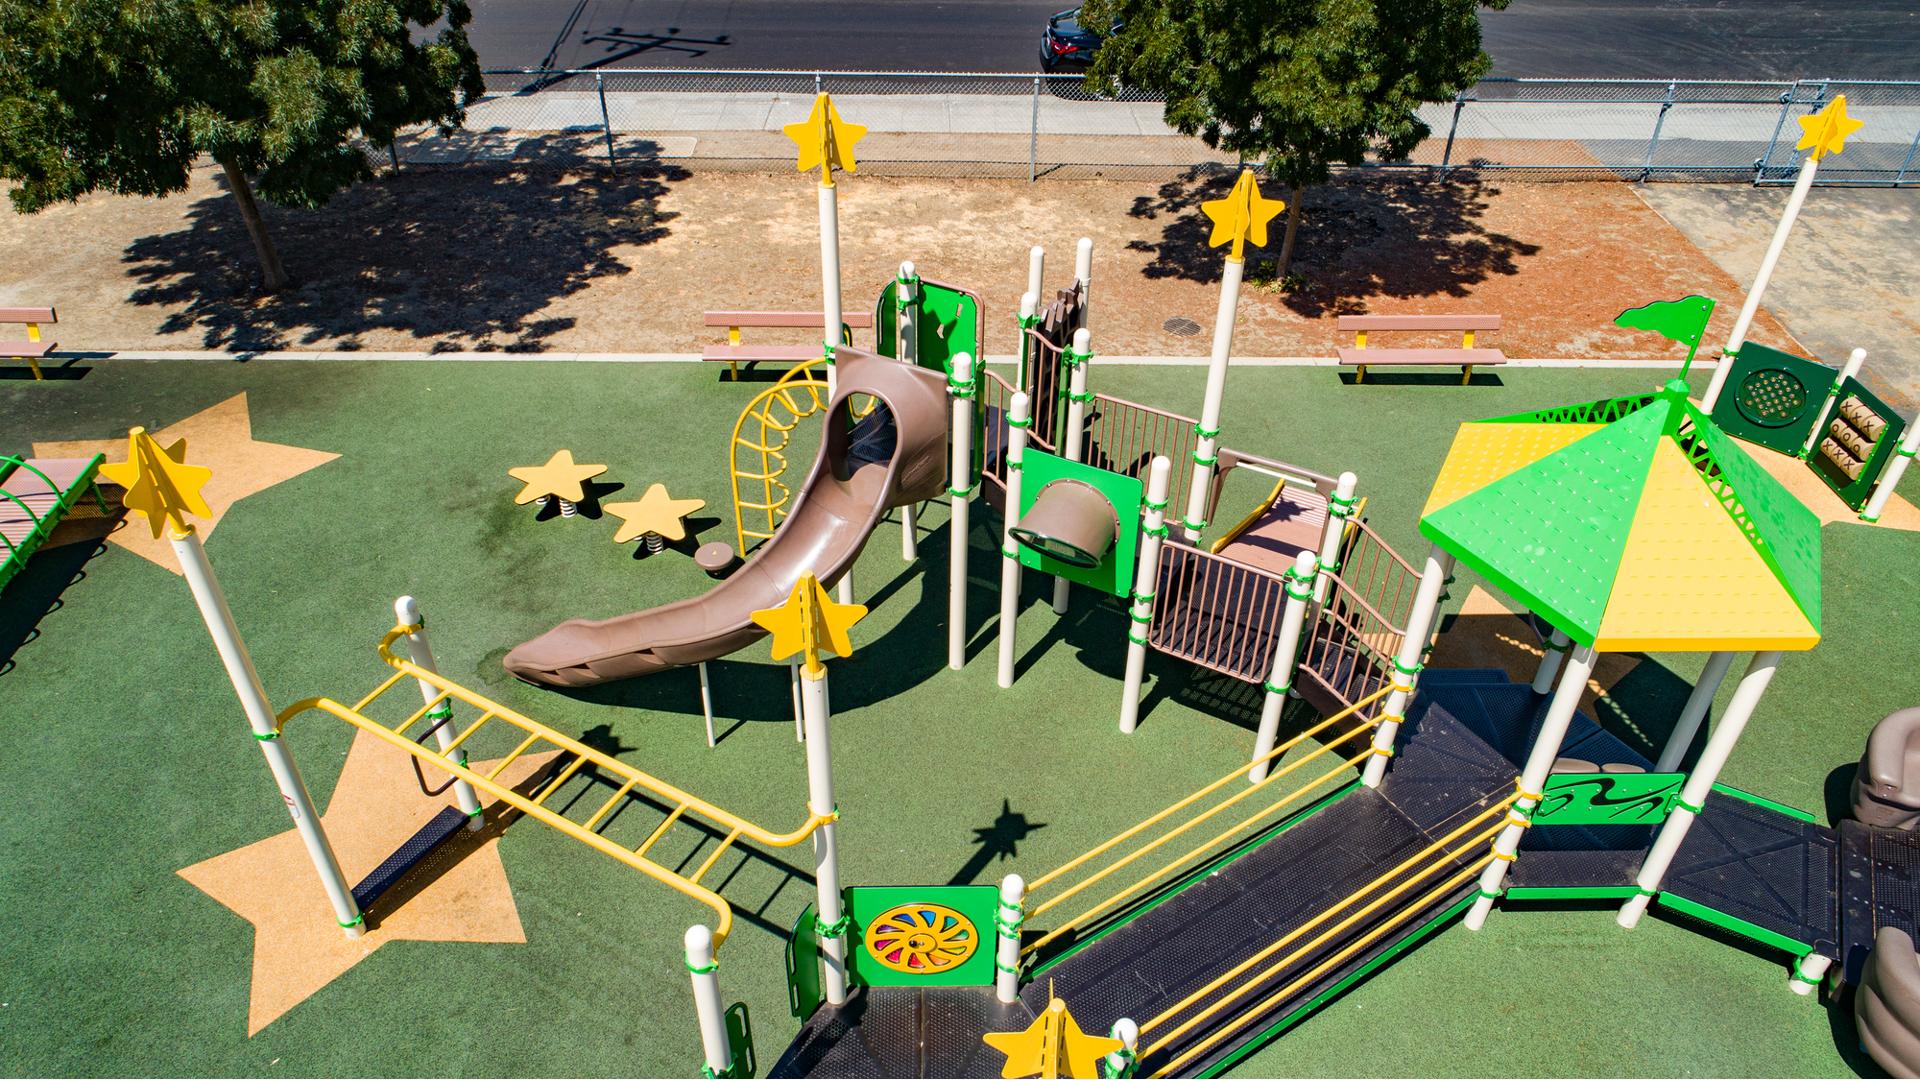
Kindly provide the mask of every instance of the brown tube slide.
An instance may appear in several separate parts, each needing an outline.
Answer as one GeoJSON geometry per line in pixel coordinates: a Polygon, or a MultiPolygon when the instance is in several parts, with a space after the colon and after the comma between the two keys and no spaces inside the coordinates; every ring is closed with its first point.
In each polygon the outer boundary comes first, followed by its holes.
{"type": "Polygon", "coordinates": [[[789,514],[775,534],[737,572],[702,596],[605,620],[572,619],[513,649],[503,660],[508,673],[531,683],[560,687],[584,687],[724,657],[761,639],[766,633],[751,621],[752,612],[784,604],[800,576],[810,572],[827,585],[836,582],[853,564],[874,528],[890,509],[936,497],[946,489],[949,408],[944,375],[850,347],[836,349],[837,395],[828,408],[821,451],[789,514]],[[849,426],[848,400],[855,395],[870,395],[879,402],[868,416],[849,426]]]}

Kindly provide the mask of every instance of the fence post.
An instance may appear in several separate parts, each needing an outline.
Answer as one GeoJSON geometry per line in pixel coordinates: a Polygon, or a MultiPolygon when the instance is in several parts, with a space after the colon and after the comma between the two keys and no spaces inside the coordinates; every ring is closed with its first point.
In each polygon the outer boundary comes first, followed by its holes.
{"type": "Polygon", "coordinates": [[[1439,168],[1443,178],[1449,172],[1451,151],[1455,141],[1459,121],[1467,100],[1466,93],[1463,91],[1456,94],[1455,107],[1443,151],[1443,158],[1439,168]]]}
{"type": "Polygon", "coordinates": [[[1037,174],[1037,139],[1042,81],[1042,77],[1036,76],[1033,80],[1033,89],[1030,131],[1029,166],[1029,183],[1034,182],[1037,174]]]}
{"type": "Polygon", "coordinates": [[[602,116],[610,173],[617,176],[617,165],[615,157],[614,142],[604,87],[603,75],[596,73],[594,77],[599,105],[602,116]]]}
{"type": "Polygon", "coordinates": [[[1778,143],[1780,133],[1789,114],[1797,84],[1780,94],[1781,109],[1767,147],[1761,158],[1754,163],[1754,183],[1758,184],[1764,177],[1766,169],[1770,163],[1772,154],[1778,143]]]}
{"type": "MultiPolygon", "coordinates": [[[[387,148],[389,153],[390,161],[393,169],[397,174],[401,169],[401,163],[397,153],[397,149],[394,141],[390,140],[387,148]]],[[[1911,153],[1908,158],[1911,159],[1911,153]]]]}
{"type": "Polygon", "coordinates": [[[1667,89],[1666,98],[1662,103],[1648,144],[1639,178],[1639,182],[1644,182],[1649,178],[1656,150],[1667,113],[1674,105],[1678,83],[1670,82],[1667,89]]]}
{"type": "Polygon", "coordinates": [[[1897,187],[1901,185],[1905,176],[1913,164],[1917,153],[1920,153],[1920,130],[1916,130],[1916,135],[1902,164],[1893,182],[1893,186],[1897,187]]]}

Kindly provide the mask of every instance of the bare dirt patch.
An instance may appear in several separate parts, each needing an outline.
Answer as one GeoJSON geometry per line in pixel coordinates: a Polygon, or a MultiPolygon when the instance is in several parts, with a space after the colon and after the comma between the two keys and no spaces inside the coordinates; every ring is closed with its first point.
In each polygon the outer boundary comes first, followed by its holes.
{"type": "MultiPolygon", "coordinates": [[[[271,298],[256,295],[252,249],[214,168],[197,172],[188,191],[164,200],[97,196],[26,218],[1,210],[0,257],[10,269],[0,303],[57,304],[63,348],[691,351],[716,338],[700,324],[703,309],[814,307],[820,292],[813,184],[802,176],[687,171],[659,162],[630,163],[615,177],[601,165],[534,163],[409,170],[353,188],[316,213],[269,208],[270,223],[297,286],[271,298]]],[[[1449,178],[1367,173],[1309,191],[1294,273],[1281,283],[1256,253],[1234,348],[1240,355],[1328,355],[1339,340],[1331,319],[1341,313],[1497,312],[1509,328],[1490,342],[1519,357],[1641,357],[1671,352],[1656,338],[1610,325],[1621,308],[1698,291],[1722,300],[1718,321],[1732,319],[1742,288],[1620,183],[1515,183],[1458,171],[1449,178]]],[[[937,180],[855,175],[840,182],[841,232],[848,308],[865,308],[904,258],[925,274],[980,289],[987,299],[991,350],[1008,352],[1030,244],[1047,247],[1049,286],[1066,284],[1077,237],[1095,239],[1092,311],[1098,353],[1194,356],[1207,350],[1207,333],[1182,336],[1165,329],[1172,319],[1212,326],[1220,264],[1196,204],[1223,191],[1230,178],[1210,175],[1161,184],[1102,181],[937,180]]],[[[1783,330],[1763,314],[1758,336],[1794,347],[1783,330]]]]}

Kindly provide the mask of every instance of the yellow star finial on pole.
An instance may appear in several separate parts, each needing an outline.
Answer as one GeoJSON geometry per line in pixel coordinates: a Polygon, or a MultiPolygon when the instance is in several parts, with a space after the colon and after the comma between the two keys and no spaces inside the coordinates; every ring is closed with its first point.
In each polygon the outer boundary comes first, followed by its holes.
{"type": "Polygon", "coordinates": [[[833,187],[832,171],[837,167],[851,173],[857,170],[852,148],[867,132],[867,127],[843,121],[826,91],[817,95],[808,118],[804,121],[783,126],[784,133],[798,145],[797,171],[804,172],[816,167],[821,167],[821,186],[833,187]]]}
{"type": "Polygon", "coordinates": [[[172,519],[176,533],[187,534],[192,528],[185,519],[186,514],[211,518],[212,512],[200,491],[212,476],[211,469],[185,464],[186,439],[177,440],[171,447],[162,448],[142,426],[129,430],[129,455],[125,462],[103,464],[99,471],[103,478],[124,488],[123,505],[145,516],[156,539],[160,536],[165,522],[172,519]]]}
{"type": "Polygon", "coordinates": [[[795,585],[787,602],[778,607],[756,611],[752,615],[753,622],[773,633],[772,660],[782,660],[804,652],[806,673],[817,677],[822,670],[820,657],[823,652],[843,657],[852,656],[853,648],[849,634],[851,627],[869,613],[865,605],[835,603],[815,576],[811,573],[803,575],[795,585]]]}
{"type": "Polygon", "coordinates": [[[1863,127],[1864,121],[1854,119],[1847,115],[1845,94],[1836,96],[1825,108],[1812,115],[1798,118],[1803,134],[1796,146],[1796,150],[1807,150],[1811,158],[1819,160],[1829,153],[1837,154],[1843,151],[1846,137],[1863,127]]]}
{"type": "Polygon", "coordinates": [[[1244,243],[1250,242],[1255,246],[1265,246],[1268,238],[1267,224],[1287,207],[1283,200],[1269,200],[1261,195],[1252,170],[1243,168],[1231,191],[1222,199],[1204,202],[1200,208],[1214,223],[1208,243],[1212,248],[1231,243],[1229,258],[1237,261],[1243,258],[1244,243]]]}
{"type": "Polygon", "coordinates": [[[1007,1080],[1029,1077],[1053,1078],[1057,1077],[1096,1078],[1100,1076],[1099,1063],[1102,1058],[1121,1049],[1124,1045],[1120,1039],[1088,1035],[1081,1031],[1064,1002],[1050,994],[1048,1007],[1022,1032],[995,1032],[982,1035],[986,1043],[1007,1056],[1001,1076],[1007,1080]]]}

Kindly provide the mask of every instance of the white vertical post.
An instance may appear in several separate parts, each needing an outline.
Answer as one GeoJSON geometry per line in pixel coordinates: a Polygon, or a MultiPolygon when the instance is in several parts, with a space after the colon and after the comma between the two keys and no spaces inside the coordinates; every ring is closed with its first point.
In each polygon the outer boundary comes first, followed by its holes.
{"type": "Polygon", "coordinates": [[[711,688],[707,663],[703,661],[697,665],[701,701],[705,726],[706,741],[709,748],[713,748],[716,744],[711,688]]]}
{"type": "Polygon", "coordinates": [[[1028,274],[1026,292],[1031,293],[1037,298],[1041,296],[1043,288],[1045,249],[1040,245],[1035,245],[1030,248],[1028,274]]]}
{"type": "Polygon", "coordinates": [[[1832,965],[1832,959],[1822,955],[1808,953],[1797,959],[1789,976],[1789,988],[1796,994],[1802,996],[1810,996],[1825,977],[1832,965]]]}
{"type": "Polygon", "coordinates": [[[1659,756],[1653,772],[1677,772],[1686,753],[1692,744],[1730,667],[1734,654],[1728,651],[1716,651],[1711,654],[1659,756]]]}
{"type": "Polygon", "coordinates": [[[1006,449],[1006,495],[1001,554],[1000,609],[998,632],[998,654],[997,683],[1002,688],[1010,688],[1014,681],[1016,634],[1022,568],[1012,530],[1018,522],[1023,491],[1023,461],[1031,420],[1030,396],[1024,392],[1016,392],[1010,400],[1006,449]]]}
{"type": "Polygon", "coordinates": [[[1316,562],[1313,601],[1316,608],[1325,604],[1331,586],[1330,574],[1337,574],[1342,568],[1340,555],[1344,542],[1346,528],[1355,508],[1356,475],[1350,471],[1341,473],[1337,480],[1335,490],[1329,498],[1326,524],[1316,562]]]}
{"type": "MultiPolygon", "coordinates": [[[[832,180],[832,161],[822,161],[818,192],[823,300],[823,342],[825,350],[828,401],[832,402],[837,391],[837,375],[833,357],[834,351],[840,346],[843,317],[837,218],[837,189],[832,180]]],[[[836,596],[839,603],[853,603],[853,571],[850,566],[837,583],[836,596]]]]}
{"type": "Polygon", "coordinates": [[[1543,645],[1543,654],[1531,682],[1531,689],[1536,694],[1544,696],[1554,688],[1561,663],[1571,646],[1571,638],[1558,628],[1553,628],[1547,640],[1543,645]]]}
{"type": "Polygon", "coordinates": [[[319,877],[340,926],[350,938],[364,934],[364,918],[345,879],[312,800],[288,750],[279,737],[277,721],[218,582],[192,525],[170,532],[171,545],[255,737],[319,877]]]}
{"type": "Polygon", "coordinates": [[[1193,454],[1193,471],[1185,516],[1182,523],[1185,540],[1196,544],[1207,524],[1206,516],[1220,433],[1220,415],[1244,270],[1244,258],[1226,257],[1212,343],[1203,405],[1196,431],[1198,438],[1193,454]]]}
{"type": "MultiPolygon", "coordinates": [[[[1063,357],[1070,371],[1066,429],[1062,443],[1062,457],[1079,463],[1085,454],[1084,435],[1086,404],[1092,400],[1088,387],[1090,361],[1090,331],[1083,327],[1075,331],[1072,344],[1063,357]]],[[[1070,583],[1066,578],[1057,576],[1054,580],[1053,609],[1057,614],[1065,615],[1069,606],[1070,583]]]]}
{"type": "Polygon", "coordinates": [[[1733,358],[1743,345],[1762,298],[1782,253],[1789,234],[1809,191],[1819,164],[1818,158],[1810,155],[1803,160],[1800,171],[1781,218],[1723,351],[1723,356],[1713,372],[1709,385],[1702,398],[1702,410],[1710,415],[1731,372],[1733,358]]]}
{"type": "Polygon", "coordinates": [[[1110,1037],[1117,1039],[1122,1043],[1122,1048],[1105,1057],[1106,1075],[1114,1077],[1130,1077],[1137,1061],[1139,1029],[1137,1023],[1129,1018],[1123,1017],[1113,1023],[1110,1037]]]}
{"type": "Polygon", "coordinates": [[[1075,286],[1080,295],[1082,316],[1080,327],[1090,329],[1090,290],[1093,241],[1088,237],[1081,237],[1076,243],[1075,277],[1075,286]]]}
{"type": "Polygon", "coordinates": [[[1155,595],[1163,544],[1167,531],[1165,518],[1169,495],[1171,463],[1165,456],[1157,456],[1151,461],[1142,524],[1142,538],[1138,558],[1138,566],[1129,612],[1128,646],[1119,727],[1122,733],[1133,733],[1137,725],[1148,637],[1154,613],[1155,595]]]}
{"type": "Polygon", "coordinates": [[[1021,295],[1018,320],[1019,336],[1017,355],[1017,367],[1013,385],[1015,391],[1027,390],[1027,379],[1032,353],[1033,343],[1029,331],[1038,321],[1038,293],[1030,289],[1021,295]]]}
{"type": "Polygon", "coordinates": [[[712,931],[704,924],[694,924],[684,934],[685,963],[691,979],[699,1032],[708,1076],[724,1075],[731,1065],[731,1055],[725,1022],[724,1008],[717,978],[717,962],[713,954],[712,931]]]}
{"type": "MultiPolygon", "coordinates": [[[[918,306],[919,282],[914,263],[904,260],[900,265],[895,281],[897,358],[904,363],[918,365],[918,306]]],[[[916,515],[914,504],[909,503],[901,508],[901,549],[903,561],[912,562],[917,558],[916,515]]]]}
{"type": "Polygon", "coordinates": [[[1249,782],[1258,783],[1266,779],[1271,763],[1267,758],[1273,751],[1284,706],[1291,691],[1304,623],[1309,604],[1313,599],[1313,583],[1317,558],[1312,551],[1301,551],[1285,575],[1286,600],[1268,679],[1248,776],[1249,782]]]}
{"type": "Polygon", "coordinates": [[[1668,817],[1662,825],[1635,879],[1637,894],[1624,903],[1615,919],[1619,925],[1629,929],[1635,927],[1652,900],[1695,818],[1702,812],[1706,799],[1771,680],[1782,656],[1778,650],[1755,653],[1740,681],[1724,715],[1712,731],[1700,757],[1687,778],[1668,817]]]}
{"type": "Polygon", "coordinates": [[[1803,445],[1801,457],[1809,456],[1825,434],[1820,424],[1831,408],[1834,401],[1839,395],[1844,384],[1848,379],[1856,378],[1863,364],[1866,353],[1865,349],[1856,347],[1851,351],[1847,361],[1827,392],[1818,410],[1814,413],[1816,420],[1803,445]]]}
{"type": "Polygon", "coordinates": [[[948,386],[952,403],[951,440],[952,452],[949,493],[951,500],[950,535],[951,543],[948,666],[954,670],[962,669],[965,662],[966,614],[970,489],[972,475],[973,383],[973,359],[963,352],[955,354],[948,386]]]}
{"type": "Polygon", "coordinates": [[[1879,479],[1872,495],[1860,514],[1860,519],[1869,523],[1877,522],[1907,469],[1920,451],[1920,413],[1917,413],[1905,431],[1893,457],[1879,479]]]}
{"type": "Polygon", "coordinates": [[[1021,875],[1012,872],[1003,878],[1000,888],[998,910],[996,914],[995,957],[995,985],[998,1001],[1011,1004],[1018,999],[1019,977],[1020,929],[1025,919],[1024,905],[1025,883],[1021,875]]]}
{"type": "Polygon", "coordinates": [[[1372,744],[1372,752],[1363,771],[1363,781],[1367,787],[1377,787],[1384,778],[1388,761],[1392,755],[1397,732],[1415,691],[1426,645],[1436,622],[1440,597],[1456,560],[1435,544],[1428,553],[1401,645],[1394,659],[1390,693],[1381,707],[1380,718],[1372,744]]]}
{"type": "Polygon", "coordinates": [[[1509,811],[1505,826],[1493,841],[1494,858],[1481,873],[1478,897],[1463,921],[1470,930],[1481,929],[1499,893],[1510,863],[1516,858],[1517,849],[1532,810],[1540,803],[1545,783],[1557,758],[1594,666],[1596,653],[1584,644],[1571,651],[1519,779],[1519,797],[1509,811]]]}
{"type": "Polygon", "coordinates": [[[790,671],[792,706],[796,737],[796,742],[805,743],[804,719],[804,711],[802,703],[800,668],[798,658],[789,662],[790,671]]]}
{"type": "MultiPolygon", "coordinates": [[[[402,596],[395,600],[394,611],[398,625],[414,628],[405,636],[409,653],[415,665],[437,675],[438,670],[423,616],[413,596],[402,596]]],[[[440,725],[434,730],[436,743],[444,756],[458,732],[451,720],[452,710],[451,701],[443,698],[423,717],[428,723],[440,725]]],[[[455,778],[453,786],[459,808],[468,818],[467,829],[477,830],[483,827],[483,817],[477,795],[470,782],[455,778]]],[[[425,703],[433,703],[439,692],[426,680],[415,680],[425,703]]],[[[455,762],[464,767],[468,759],[463,749],[455,762]]]]}
{"type": "MultiPolygon", "coordinates": [[[[823,972],[822,986],[828,1002],[837,1006],[846,1002],[846,928],[840,924],[843,914],[837,847],[837,823],[829,821],[814,831],[817,893],[816,908],[821,925],[835,931],[819,935],[823,972]]],[[[810,814],[817,817],[836,814],[831,762],[826,669],[822,665],[817,672],[802,669],[802,696],[805,719],[810,814]]]]}

